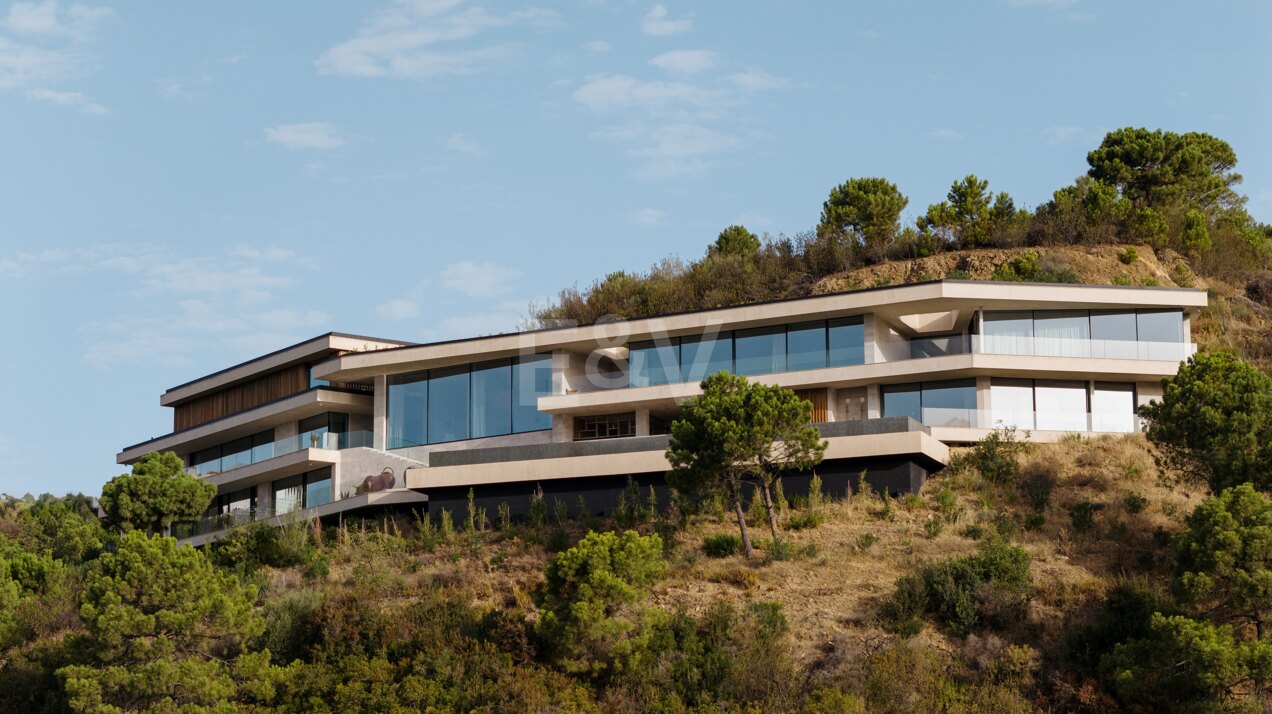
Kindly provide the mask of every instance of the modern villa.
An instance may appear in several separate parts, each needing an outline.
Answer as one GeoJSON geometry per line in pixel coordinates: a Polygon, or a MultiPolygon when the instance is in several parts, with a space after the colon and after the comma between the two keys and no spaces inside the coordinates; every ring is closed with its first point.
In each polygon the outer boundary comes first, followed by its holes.
{"type": "Polygon", "coordinates": [[[491,514],[501,502],[524,515],[534,494],[595,512],[610,512],[628,480],[663,494],[669,426],[705,376],[723,370],[790,388],[812,404],[813,420],[828,444],[818,475],[831,492],[842,493],[863,477],[874,489],[911,492],[948,461],[948,445],[975,442],[997,427],[1015,427],[1034,441],[1140,430],[1136,407],[1161,395],[1161,382],[1195,351],[1189,325],[1208,301],[1205,290],[944,280],[707,310],[423,344],[329,333],[169,389],[159,403],[173,409],[173,433],[124,448],[117,463],[130,465],[150,451],[175,451],[193,474],[218,486],[208,517],[184,531],[185,542],[202,545],[227,528],[253,519],[336,518],[348,512],[385,507],[462,512],[469,490],[491,514]]]}

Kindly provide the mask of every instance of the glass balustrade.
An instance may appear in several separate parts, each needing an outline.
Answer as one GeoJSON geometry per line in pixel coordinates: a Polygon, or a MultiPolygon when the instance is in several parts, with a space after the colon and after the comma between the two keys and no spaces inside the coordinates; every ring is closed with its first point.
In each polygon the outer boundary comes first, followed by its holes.
{"type": "Polygon", "coordinates": [[[1041,411],[1027,411],[1004,409],[987,409],[921,408],[922,422],[925,426],[940,428],[977,428],[982,429],[1005,428],[1033,431],[1090,432],[1105,433],[1132,433],[1140,430],[1140,421],[1138,416],[1132,413],[1108,413],[1041,411]]]}
{"type": "Polygon", "coordinates": [[[1079,357],[1109,359],[1126,359],[1183,362],[1196,353],[1196,344],[1185,342],[1163,342],[1099,339],[1078,339],[1018,336],[971,336],[971,348],[975,353],[988,354],[1030,356],[1079,357]]]}
{"type": "Polygon", "coordinates": [[[329,431],[304,433],[280,439],[237,452],[223,455],[217,462],[206,463],[187,467],[186,472],[196,476],[205,477],[227,472],[276,457],[296,452],[302,449],[316,449],[341,450],[350,448],[371,447],[373,443],[372,432],[364,430],[336,432],[329,431]]]}

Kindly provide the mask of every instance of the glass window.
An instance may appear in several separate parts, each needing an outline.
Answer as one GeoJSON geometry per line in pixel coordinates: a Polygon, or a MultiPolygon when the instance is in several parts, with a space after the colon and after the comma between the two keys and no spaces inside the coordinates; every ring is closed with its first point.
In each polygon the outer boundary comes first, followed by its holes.
{"type": "Polygon", "coordinates": [[[1037,380],[1035,384],[1036,428],[1040,430],[1069,431],[1087,431],[1087,397],[1086,384],[1082,382],[1066,382],[1037,380]]]}
{"type": "Polygon", "coordinates": [[[786,371],[786,351],[784,326],[739,331],[735,332],[735,370],[738,375],[761,375],[786,371]]]}
{"type": "Polygon", "coordinates": [[[992,354],[1012,354],[1027,355],[1032,354],[1033,345],[1032,341],[1034,325],[1032,311],[995,311],[984,313],[983,318],[984,335],[982,337],[983,351],[992,354]]]}
{"type": "Polygon", "coordinates": [[[252,459],[253,463],[258,463],[274,457],[274,433],[273,429],[256,434],[252,438],[252,459]]]}
{"type": "Polygon", "coordinates": [[[228,494],[219,497],[220,504],[219,513],[223,514],[246,515],[251,513],[255,508],[255,488],[247,488],[228,494]]]}
{"type": "Polygon", "coordinates": [[[629,384],[633,387],[660,385],[680,382],[679,355],[679,347],[675,341],[646,341],[632,344],[629,350],[629,384]]]}
{"type": "Polygon", "coordinates": [[[514,402],[512,406],[512,427],[514,432],[519,433],[551,428],[552,419],[550,414],[539,412],[537,408],[538,397],[552,394],[553,376],[551,355],[535,355],[521,358],[513,367],[512,384],[514,402]]]}
{"type": "Polygon", "coordinates": [[[1135,385],[1130,383],[1111,383],[1097,382],[1092,393],[1091,406],[1092,431],[1103,432],[1135,432],[1135,385]]]}
{"type": "Polygon", "coordinates": [[[864,322],[861,316],[832,320],[828,322],[828,366],[858,365],[864,363],[864,322]]]}
{"type": "Polygon", "coordinates": [[[478,438],[509,434],[512,428],[512,371],[510,362],[502,362],[474,366],[471,377],[471,438],[478,438]]]}
{"type": "Polygon", "coordinates": [[[303,507],[309,508],[332,502],[332,482],[331,471],[329,468],[311,472],[305,474],[304,495],[303,507]]]}
{"type": "Polygon", "coordinates": [[[431,444],[465,439],[469,438],[469,375],[468,366],[444,370],[434,370],[430,373],[427,416],[428,430],[428,442],[431,444]]]}
{"type": "Polygon", "coordinates": [[[1090,318],[1086,310],[1079,311],[1038,311],[1034,313],[1035,354],[1053,356],[1077,356],[1084,357],[1090,355],[1090,318]]]}
{"type": "Polygon", "coordinates": [[[827,333],[825,321],[792,325],[788,327],[786,339],[787,358],[786,371],[794,371],[825,368],[827,363],[827,333]]]}
{"type": "Polygon", "coordinates": [[[993,378],[991,382],[990,392],[991,424],[981,425],[989,428],[1010,427],[1025,430],[1034,429],[1034,390],[1032,381],[1025,379],[1003,379],[993,378]]]}
{"type": "Polygon", "coordinates": [[[428,385],[424,372],[390,377],[388,385],[388,449],[394,449],[422,445],[426,443],[426,412],[428,385]]]}
{"type": "Polygon", "coordinates": [[[922,405],[920,384],[907,385],[886,386],[881,388],[884,417],[907,416],[922,423],[922,405]]]}
{"type": "Polygon", "coordinates": [[[922,423],[929,426],[948,427],[967,427],[976,426],[976,381],[972,380],[956,380],[941,382],[926,382],[922,384],[922,423]]]}
{"type": "Polygon", "coordinates": [[[1136,333],[1137,335],[1136,316],[1133,311],[1092,311],[1090,315],[1091,327],[1092,357],[1123,359],[1133,359],[1137,357],[1136,333]]]}
{"type": "Polygon", "coordinates": [[[222,447],[223,453],[221,467],[221,471],[227,471],[249,465],[251,464],[252,446],[252,440],[250,436],[229,442],[222,447]]]}
{"type": "Polygon", "coordinates": [[[911,352],[910,357],[914,359],[963,354],[968,351],[966,347],[968,338],[961,334],[914,339],[910,341],[911,352]]]}
{"type": "Polygon", "coordinates": [[[731,333],[725,332],[713,338],[686,338],[681,341],[681,363],[683,380],[687,382],[700,382],[709,376],[721,371],[733,372],[733,346],[731,333]]]}
{"type": "Polygon", "coordinates": [[[273,482],[272,486],[274,511],[276,515],[283,515],[303,508],[304,490],[304,478],[302,474],[273,482]]]}
{"type": "Polygon", "coordinates": [[[1178,310],[1142,310],[1137,313],[1137,330],[1139,343],[1140,358],[1155,360],[1182,361],[1187,356],[1183,344],[1183,313],[1178,310]]]}
{"type": "Polygon", "coordinates": [[[313,369],[314,365],[309,365],[308,369],[309,375],[309,388],[323,387],[327,387],[331,384],[326,380],[318,379],[313,376],[313,369]]]}
{"type": "Polygon", "coordinates": [[[200,476],[215,474],[221,472],[221,447],[218,446],[198,451],[193,453],[190,458],[191,462],[194,466],[195,474],[200,476]]]}
{"type": "Polygon", "coordinates": [[[1183,341],[1183,320],[1182,311],[1176,310],[1142,310],[1137,313],[1137,326],[1138,340],[1145,342],[1173,342],[1177,343],[1183,341]]]}

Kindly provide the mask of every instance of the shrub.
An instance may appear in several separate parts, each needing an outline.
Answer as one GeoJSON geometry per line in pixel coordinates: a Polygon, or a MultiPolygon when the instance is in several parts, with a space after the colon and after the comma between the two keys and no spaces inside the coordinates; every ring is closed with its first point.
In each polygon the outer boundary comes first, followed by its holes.
{"type": "Polygon", "coordinates": [[[1145,510],[1148,504],[1148,500],[1145,496],[1135,493],[1129,493],[1124,496],[1122,503],[1127,512],[1133,515],[1139,514],[1145,510]]]}
{"type": "Polygon", "coordinates": [[[1035,531],[1042,527],[1045,523],[1046,519],[1044,514],[1039,512],[1026,514],[1023,525],[1026,531],[1035,531]]]}
{"type": "Polygon", "coordinates": [[[1118,255],[1118,260],[1125,265],[1129,265],[1135,262],[1138,258],[1138,250],[1133,246],[1128,246],[1118,255]]]}
{"type": "Polygon", "coordinates": [[[943,530],[944,526],[944,522],[942,519],[929,515],[924,524],[924,532],[927,538],[933,539],[939,536],[943,530]]]}
{"type": "Polygon", "coordinates": [[[1134,284],[1132,280],[1127,276],[1122,274],[1117,274],[1111,280],[1111,284],[1114,286],[1130,286],[1134,284]]]}
{"type": "Polygon", "coordinates": [[[703,538],[703,552],[710,557],[720,558],[734,555],[740,551],[742,546],[740,537],[730,533],[724,533],[703,538]]]}
{"type": "Polygon", "coordinates": [[[878,542],[879,538],[873,533],[866,533],[858,536],[856,543],[858,549],[864,551],[869,549],[878,542]]]}
{"type": "Polygon", "coordinates": [[[1071,524],[1075,532],[1082,533],[1089,533],[1095,529],[1095,514],[1104,508],[1104,504],[1095,503],[1090,501],[1080,501],[1070,507],[1069,512],[1071,524]]]}
{"type": "Polygon", "coordinates": [[[1029,555],[1022,549],[1007,544],[999,538],[987,538],[981,542],[977,555],[929,563],[921,567],[918,572],[899,579],[890,604],[888,615],[890,628],[901,634],[917,633],[915,619],[922,614],[933,614],[959,636],[967,635],[983,622],[1001,623],[1018,616],[1029,593],[1029,555]]]}
{"type": "Polygon", "coordinates": [[[971,461],[984,478],[994,483],[1001,484],[1011,483],[1015,478],[1018,469],[1017,458],[1025,449],[1025,444],[1018,439],[1016,427],[1002,427],[994,430],[976,444],[971,453],[971,461]]]}
{"type": "Polygon", "coordinates": [[[1029,506],[1037,513],[1044,512],[1050,503],[1052,493],[1057,482],[1057,478],[1054,474],[1055,467],[1050,465],[1035,467],[1020,480],[1020,488],[1029,506]]]}
{"type": "Polygon", "coordinates": [[[985,534],[984,528],[978,524],[970,524],[962,529],[960,533],[963,537],[973,540],[980,540],[985,534]]]}
{"type": "Polygon", "coordinates": [[[952,519],[957,507],[957,498],[952,490],[947,487],[943,487],[933,495],[933,500],[938,511],[948,519],[952,519]]]}
{"type": "Polygon", "coordinates": [[[805,510],[805,511],[791,515],[787,522],[787,527],[792,530],[800,530],[816,528],[825,520],[825,515],[822,511],[814,510],[805,510]]]}

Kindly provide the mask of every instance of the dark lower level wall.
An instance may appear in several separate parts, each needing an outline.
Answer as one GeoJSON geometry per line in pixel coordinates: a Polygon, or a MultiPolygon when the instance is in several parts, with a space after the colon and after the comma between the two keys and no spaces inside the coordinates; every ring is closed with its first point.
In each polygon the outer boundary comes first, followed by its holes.
{"type": "MultiPolygon", "coordinates": [[[[600,476],[478,486],[473,488],[475,507],[486,510],[487,517],[493,521],[500,505],[506,503],[513,517],[523,518],[529,513],[532,496],[538,488],[543,495],[549,517],[556,512],[557,502],[563,502],[571,517],[580,515],[580,503],[592,515],[612,515],[618,505],[620,496],[628,485],[628,476],[600,476]]],[[[909,456],[832,460],[819,465],[815,472],[821,478],[823,493],[838,498],[859,491],[863,472],[867,483],[874,492],[886,491],[894,495],[918,491],[934,468],[909,456]]],[[[435,518],[444,510],[450,511],[457,522],[463,518],[467,508],[469,487],[450,487],[424,490],[429,497],[428,511],[435,518]]],[[[630,475],[638,493],[641,507],[646,504],[651,485],[661,509],[669,502],[668,489],[662,472],[630,475]]],[[[783,478],[783,488],[788,497],[807,496],[812,472],[786,474],[783,478]]]]}

